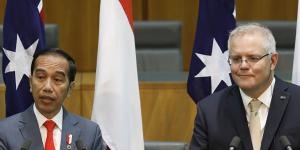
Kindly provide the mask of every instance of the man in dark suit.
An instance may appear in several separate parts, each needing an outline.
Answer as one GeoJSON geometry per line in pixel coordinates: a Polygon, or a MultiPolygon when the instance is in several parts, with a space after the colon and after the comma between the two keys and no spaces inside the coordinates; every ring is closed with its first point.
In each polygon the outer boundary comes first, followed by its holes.
{"type": "Polygon", "coordinates": [[[258,24],[249,24],[247,25],[239,26],[230,33],[228,44],[229,50],[229,57],[228,62],[230,66],[232,77],[236,84],[209,96],[197,104],[197,114],[195,120],[194,130],[190,146],[190,150],[222,150],[227,149],[234,136],[238,136],[241,140],[237,150],[282,150],[283,147],[278,139],[282,136],[287,136],[291,143],[294,149],[300,149],[300,87],[283,81],[273,75],[278,59],[278,54],[275,49],[276,44],[273,36],[270,30],[258,24]]]}
{"type": "Polygon", "coordinates": [[[76,68],[74,60],[69,55],[63,51],[58,49],[50,49],[37,54],[34,56],[31,67],[31,73],[30,82],[31,90],[35,103],[23,112],[0,121],[0,150],[19,150],[23,144],[29,143],[28,149],[40,150],[77,149],[76,143],[80,143],[81,147],[91,150],[102,149],[102,138],[99,126],[95,123],[70,113],[62,106],[65,99],[69,96],[71,91],[74,86],[74,81],[76,72],[76,68]]]}

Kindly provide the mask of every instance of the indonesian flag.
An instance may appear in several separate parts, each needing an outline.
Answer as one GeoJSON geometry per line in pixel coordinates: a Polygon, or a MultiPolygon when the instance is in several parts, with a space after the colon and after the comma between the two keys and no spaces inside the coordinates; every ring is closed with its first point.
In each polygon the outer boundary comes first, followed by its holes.
{"type": "Polygon", "coordinates": [[[300,58],[299,60],[300,56],[300,17],[299,19],[300,15],[300,3],[298,3],[298,11],[297,22],[296,37],[295,46],[294,55],[293,66],[292,79],[292,83],[299,85],[300,85],[300,58]]]}
{"type": "Polygon", "coordinates": [[[142,125],[139,90],[138,83],[136,59],[134,38],[132,22],[132,9],[131,0],[101,0],[100,13],[99,36],[97,64],[95,89],[93,110],[92,113],[92,120],[98,123],[101,129],[102,135],[105,142],[111,150],[143,150],[144,146],[142,125]]]}

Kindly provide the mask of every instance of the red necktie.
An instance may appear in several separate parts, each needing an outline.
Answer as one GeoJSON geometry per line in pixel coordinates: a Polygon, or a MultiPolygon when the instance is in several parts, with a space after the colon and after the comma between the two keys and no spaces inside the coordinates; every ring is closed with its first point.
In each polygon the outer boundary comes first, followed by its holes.
{"type": "Polygon", "coordinates": [[[56,125],[55,122],[51,120],[47,120],[44,124],[44,125],[47,129],[47,136],[45,146],[45,150],[55,150],[55,148],[53,138],[53,131],[56,125]]]}

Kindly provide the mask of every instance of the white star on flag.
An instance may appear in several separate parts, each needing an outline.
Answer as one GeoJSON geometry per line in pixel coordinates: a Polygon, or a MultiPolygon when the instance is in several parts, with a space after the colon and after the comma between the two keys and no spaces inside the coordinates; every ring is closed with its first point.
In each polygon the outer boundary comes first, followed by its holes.
{"type": "Polygon", "coordinates": [[[6,67],[5,69],[5,73],[12,72],[14,71],[15,73],[16,89],[17,89],[24,74],[25,75],[28,77],[30,76],[30,68],[33,57],[34,54],[38,43],[39,39],[38,39],[31,45],[26,49],[24,47],[22,43],[18,34],[17,35],[16,46],[16,50],[15,52],[11,50],[5,50],[7,49],[3,48],[5,54],[9,60],[10,61],[6,67]]]}
{"type": "Polygon", "coordinates": [[[228,63],[227,62],[228,54],[228,50],[227,50],[223,53],[215,39],[213,39],[213,43],[212,52],[211,56],[205,55],[199,53],[195,53],[200,60],[205,64],[205,67],[194,77],[211,77],[211,93],[213,93],[221,82],[223,80],[226,84],[228,86],[232,85],[231,80],[229,75],[230,71],[230,67],[228,63]]]}

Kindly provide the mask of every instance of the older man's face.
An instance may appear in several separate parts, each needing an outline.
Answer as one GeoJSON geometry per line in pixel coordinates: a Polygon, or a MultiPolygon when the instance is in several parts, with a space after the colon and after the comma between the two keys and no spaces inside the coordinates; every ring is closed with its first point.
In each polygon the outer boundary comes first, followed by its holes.
{"type": "Polygon", "coordinates": [[[34,69],[31,77],[30,82],[32,90],[32,94],[37,108],[45,117],[50,118],[54,117],[59,111],[64,101],[71,89],[70,83],[67,75],[68,75],[69,66],[67,60],[60,56],[52,55],[47,55],[43,56],[39,56],[36,61],[34,69]]]}
{"type": "Polygon", "coordinates": [[[240,63],[231,64],[231,71],[233,79],[238,86],[245,92],[257,94],[261,94],[261,92],[265,90],[270,84],[270,82],[273,77],[272,71],[274,71],[277,61],[278,57],[277,53],[270,54],[264,49],[263,44],[265,41],[260,34],[256,33],[257,34],[248,34],[237,37],[235,37],[231,43],[231,48],[229,52],[229,57],[236,60],[242,59],[242,61],[239,61],[240,63]],[[262,58],[257,61],[251,61],[250,59],[255,60],[251,58],[262,58]]]}

